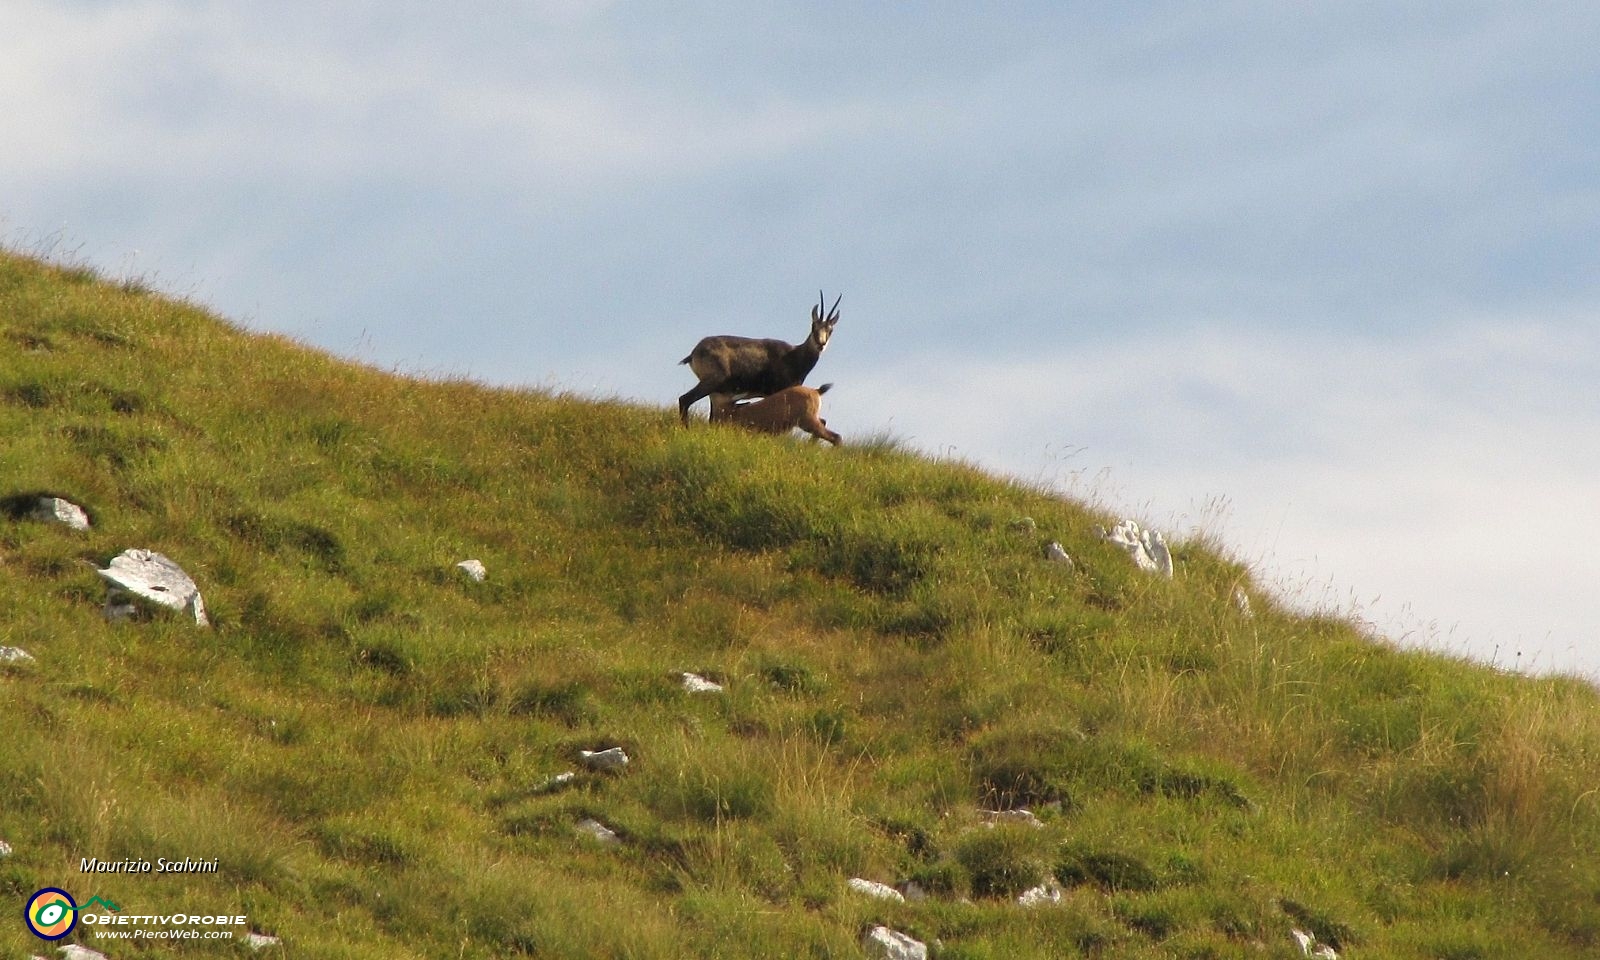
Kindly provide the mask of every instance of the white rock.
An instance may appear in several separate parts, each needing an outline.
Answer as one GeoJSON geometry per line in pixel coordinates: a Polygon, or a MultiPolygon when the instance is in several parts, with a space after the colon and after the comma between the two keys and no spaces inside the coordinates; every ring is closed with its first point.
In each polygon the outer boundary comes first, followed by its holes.
{"type": "Polygon", "coordinates": [[[209,626],[200,592],[193,580],[173,561],[158,553],[137,548],[127,550],[111,560],[107,568],[97,571],[112,587],[107,599],[106,612],[108,619],[120,619],[119,612],[131,604],[118,593],[140,598],[160,606],[184,612],[193,616],[196,625],[209,626]]]}
{"type": "Polygon", "coordinates": [[[1242,587],[1235,587],[1233,594],[1233,600],[1236,607],[1244,618],[1254,618],[1249,596],[1242,587]]]}
{"type": "Polygon", "coordinates": [[[31,516],[35,519],[60,524],[77,531],[86,531],[92,528],[87,514],[80,506],[58,497],[41,497],[31,516]]]}
{"type": "Polygon", "coordinates": [[[475,582],[484,582],[488,574],[483,563],[476,559],[468,559],[454,564],[458,569],[462,570],[467,577],[475,582]]]}
{"type": "Polygon", "coordinates": [[[549,778],[536,785],[533,789],[535,793],[546,793],[555,791],[569,785],[575,781],[576,773],[572,771],[565,771],[549,778]]]}
{"type": "Polygon", "coordinates": [[[75,944],[70,944],[57,948],[65,960],[107,960],[104,954],[75,944]]]}
{"type": "Polygon", "coordinates": [[[0,858],[4,858],[10,856],[13,852],[13,848],[6,842],[0,839],[0,858]]]}
{"type": "Polygon", "coordinates": [[[1173,565],[1170,553],[1163,536],[1158,532],[1142,530],[1134,520],[1124,520],[1109,531],[1097,526],[1097,531],[1102,538],[1123,548],[1139,568],[1148,572],[1160,573],[1169,578],[1173,576],[1173,565]]]}
{"type": "Polygon", "coordinates": [[[580,753],[584,762],[594,770],[605,771],[620,769],[631,761],[621,747],[613,747],[600,751],[581,750],[580,753]]]}
{"type": "Polygon", "coordinates": [[[683,688],[689,693],[719,693],[725,689],[722,685],[696,674],[686,672],[681,674],[683,688]]]}
{"type": "Polygon", "coordinates": [[[1023,892],[1016,900],[1019,905],[1028,908],[1057,904],[1062,900],[1062,892],[1059,886],[1052,882],[1047,882],[1023,892]]]}
{"type": "Polygon", "coordinates": [[[1073,566],[1073,562],[1059,542],[1052,541],[1046,546],[1044,551],[1046,559],[1052,562],[1063,563],[1069,567],[1073,566]]]}
{"type": "Polygon", "coordinates": [[[253,949],[262,949],[266,947],[280,945],[282,941],[279,937],[252,932],[246,934],[245,941],[247,945],[253,949]]]}
{"type": "Polygon", "coordinates": [[[848,881],[849,888],[853,891],[861,894],[879,899],[900,902],[904,902],[905,898],[901,892],[890,886],[861,878],[853,878],[848,881]]]}
{"type": "Polygon", "coordinates": [[[1025,825],[1036,828],[1042,828],[1043,824],[1036,815],[1026,808],[1019,808],[1007,810],[980,810],[979,814],[987,826],[991,827],[1004,823],[1025,825]]]}
{"type": "Polygon", "coordinates": [[[1329,944],[1315,945],[1315,935],[1299,928],[1295,928],[1290,931],[1300,945],[1303,955],[1319,958],[1319,960],[1338,960],[1339,953],[1329,944]]]}
{"type": "Polygon", "coordinates": [[[591,837],[603,845],[614,845],[621,842],[618,834],[598,821],[591,818],[585,818],[577,823],[575,828],[578,833],[585,836],[591,837]]]}
{"type": "Polygon", "coordinates": [[[19,663],[32,662],[36,659],[26,651],[20,648],[7,646],[0,646],[0,663],[19,663]]]}
{"type": "Polygon", "coordinates": [[[926,960],[928,955],[926,945],[908,936],[881,925],[877,925],[868,930],[863,938],[863,946],[869,956],[883,960],[926,960]]]}

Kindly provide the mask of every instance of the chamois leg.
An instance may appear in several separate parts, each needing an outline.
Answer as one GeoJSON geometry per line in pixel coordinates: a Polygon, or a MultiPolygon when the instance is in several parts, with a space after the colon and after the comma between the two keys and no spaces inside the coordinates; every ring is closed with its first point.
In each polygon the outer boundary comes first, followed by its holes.
{"type": "Polygon", "coordinates": [[[818,439],[824,439],[836,446],[841,445],[842,437],[827,427],[825,420],[812,414],[803,419],[799,424],[801,429],[818,439]]]}
{"type": "Polygon", "coordinates": [[[689,408],[701,399],[711,395],[712,391],[704,383],[700,383],[679,398],[680,418],[683,424],[687,427],[689,416],[689,408]]]}

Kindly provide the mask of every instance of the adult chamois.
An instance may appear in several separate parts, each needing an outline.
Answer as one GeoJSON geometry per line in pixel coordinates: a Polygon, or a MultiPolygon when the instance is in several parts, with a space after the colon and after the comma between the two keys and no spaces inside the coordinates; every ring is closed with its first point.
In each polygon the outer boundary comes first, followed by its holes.
{"type": "Polygon", "coordinates": [[[751,430],[783,436],[797,428],[837,446],[843,442],[841,436],[827,427],[826,421],[820,417],[821,396],[832,387],[831,383],[815,388],[799,385],[786,388],[761,399],[740,403],[712,396],[713,413],[719,419],[751,430]]]}
{"type": "Polygon", "coordinates": [[[816,364],[839,318],[839,297],[831,309],[824,312],[825,298],[819,293],[819,304],[811,310],[811,330],[805,341],[798,346],[776,339],[760,339],[727,335],[705,337],[680,363],[689,365],[700,382],[679,398],[681,420],[687,426],[689,406],[708,396],[713,398],[710,420],[720,420],[726,402],[741,396],[767,396],[789,387],[801,384],[816,364]]]}

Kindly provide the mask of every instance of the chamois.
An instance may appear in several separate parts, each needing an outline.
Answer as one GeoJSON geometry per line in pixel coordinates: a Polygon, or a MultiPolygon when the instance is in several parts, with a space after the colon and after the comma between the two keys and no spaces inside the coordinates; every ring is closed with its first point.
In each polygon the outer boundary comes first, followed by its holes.
{"type": "Polygon", "coordinates": [[[833,386],[829,383],[817,388],[799,385],[786,388],[761,399],[745,403],[737,403],[713,396],[713,412],[718,418],[755,431],[783,435],[798,427],[816,438],[824,439],[836,446],[841,444],[841,436],[827,427],[826,422],[820,416],[821,395],[833,386]]]}
{"type": "Polygon", "coordinates": [[[705,337],[680,363],[689,365],[700,382],[679,398],[680,418],[687,425],[689,407],[704,397],[713,397],[710,419],[716,422],[720,417],[718,394],[725,402],[739,396],[767,396],[789,387],[801,384],[816,364],[839,318],[839,297],[831,309],[824,313],[825,299],[819,294],[819,305],[811,310],[811,330],[806,340],[797,346],[775,339],[759,339],[727,335],[705,337]]]}

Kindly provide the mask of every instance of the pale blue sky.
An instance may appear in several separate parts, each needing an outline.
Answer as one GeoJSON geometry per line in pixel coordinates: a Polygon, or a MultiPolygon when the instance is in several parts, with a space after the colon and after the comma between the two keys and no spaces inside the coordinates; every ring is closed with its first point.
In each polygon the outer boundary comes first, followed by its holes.
{"type": "Polygon", "coordinates": [[[888,428],[922,447],[1062,486],[1180,534],[1204,524],[1272,580],[1366,616],[1383,630],[1508,664],[1600,673],[1593,543],[1600,534],[1600,227],[1600,8],[1588,3],[1318,3],[752,4],[279,2],[9,2],[0,16],[0,233],[14,246],[54,249],[207,303],[229,317],[386,367],[625,396],[666,405],[691,384],[676,360],[709,332],[800,338],[818,286],[844,295],[841,325],[813,380],[836,382],[827,417],[847,437],[888,428]]]}

